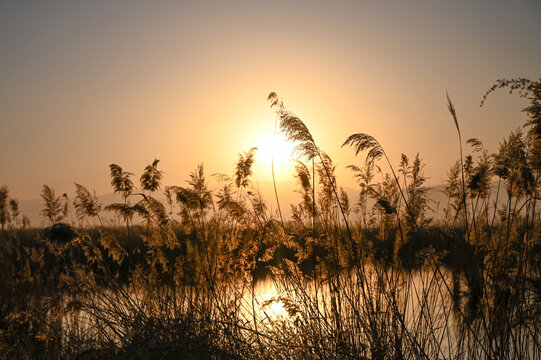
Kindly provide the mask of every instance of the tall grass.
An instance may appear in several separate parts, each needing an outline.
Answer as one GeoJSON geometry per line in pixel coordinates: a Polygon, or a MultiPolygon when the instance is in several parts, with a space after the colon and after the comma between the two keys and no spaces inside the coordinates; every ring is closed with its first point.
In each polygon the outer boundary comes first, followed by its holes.
{"type": "Polygon", "coordinates": [[[442,218],[433,218],[420,155],[411,162],[403,153],[397,168],[375,137],[360,133],[349,136],[343,144],[352,146],[356,154],[366,153],[365,161],[349,166],[359,185],[359,200],[352,203],[336,181],[332,159],[317,145],[304,122],[287,110],[274,92],[269,97],[282,131],[297,144],[300,156],[295,169],[302,201],[293,207],[291,219],[276,219],[251,181],[255,148],[240,154],[231,175],[217,174],[208,179],[202,163],[190,175],[185,185],[165,186],[167,207],[153,196],[163,184],[158,159],[144,169],[139,191],[131,180],[132,174],[115,164],[110,165],[112,190],[122,195],[122,202],[102,206],[94,193],[77,183],[73,206],[79,224],[68,223],[67,197],[56,197],[53,189],[43,186],[44,213],[52,225],[44,229],[24,229],[9,210],[9,191],[2,187],[2,231],[0,235],[0,271],[5,282],[0,288],[0,357],[5,358],[261,358],[270,359],[423,358],[541,359],[541,229],[536,205],[538,200],[541,82],[498,82],[496,87],[520,88],[530,98],[528,133],[513,132],[491,156],[478,139],[467,140],[473,153],[464,155],[455,107],[448,98],[449,109],[459,134],[461,157],[450,171],[445,192],[449,198],[442,218]],[[101,216],[103,211],[113,212],[126,226],[116,227],[101,216]],[[383,158],[390,174],[376,164],[383,158]],[[218,190],[212,190],[211,179],[218,181],[218,190]],[[273,288],[271,294],[261,294],[263,288],[273,288]],[[95,217],[101,226],[89,226],[95,217]]]}

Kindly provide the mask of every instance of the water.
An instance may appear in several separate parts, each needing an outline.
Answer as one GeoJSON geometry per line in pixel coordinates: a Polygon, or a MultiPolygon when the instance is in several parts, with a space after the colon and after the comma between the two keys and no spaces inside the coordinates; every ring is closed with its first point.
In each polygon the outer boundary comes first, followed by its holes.
{"type": "MultiPolygon", "coordinates": [[[[419,348],[430,358],[488,358],[487,353],[494,354],[502,339],[494,339],[484,331],[493,327],[491,314],[481,313],[483,317],[469,318],[473,311],[469,309],[468,286],[463,278],[455,276],[449,271],[430,268],[409,272],[396,272],[368,267],[361,271],[357,270],[331,277],[323,277],[318,281],[308,280],[297,274],[275,280],[268,278],[257,282],[252,293],[251,282],[240,282],[235,285],[222,284],[213,294],[199,290],[182,288],[176,295],[168,289],[135,290],[131,289],[103,290],[84,300],[86,306],[84,310],[66,315],[62,321],[66,334],[76,330],[79,335],[89,339],[105,338],[120,345],[135,329],[131,327],[142,314],[151,314],[166,322],[177,317],[192,313],[196,314],[209,305],[213,321],[237,321],[249,334],[249,329],[272,334],[275,328],[288,327],[293,333],[302,329],[317,330],[332,343],[332,338],[338,329],[345,331],[347,340],[357,344],[370,343],[372,334],[368,332],[370,322],[377,325],[382,337],[396,341],[391,334],[399,336],[404,347],[419,348]]],[[[525,349],[510,349],[529,358],[541,358],[539,348],[534,345],[540,339],[536,333],[531,335],[523,331],[512,336],[523,336],[519,342],[525,349]]]]}

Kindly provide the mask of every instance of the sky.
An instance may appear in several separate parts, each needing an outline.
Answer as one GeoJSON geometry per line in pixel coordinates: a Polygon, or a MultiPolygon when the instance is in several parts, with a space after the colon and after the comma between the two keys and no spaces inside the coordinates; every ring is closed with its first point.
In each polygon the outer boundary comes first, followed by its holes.
{"type": "MultiPolygon", "coordinates": [[[[271,178],[268,144],[272,141],[275,116],[266,99],[271,90],[277,92],[286,106],[306,123],[318,145],[334,159],[339,185],[355,187],[347,164],[361,164],[365,159],[340,146],[350,134],[364,132],[377,138],[396,165],[402,152],[412,158],[420,152],[429,185],[441,184],[459,154],[457,134],[446,104],[446,90],[455,104],[463,138],[477,137],[493,153],[501,140],[524,123],[526,100],[503,90],[491,95],[484,107],[478,106],[485,92],[497,79],[523,77],[538,80],[541,76],[541,1],[416,0],[410,1],[112,1],[0,1],[0,185],[7,185],[11,196],[20,199],[38,198],[43,183],[53,187],[57,193],[74,193],[74,181],[103,194],[111,192],[108,164],[115,163],[139,177],[145,166],[158,158],[166,185],[184,185],[189,173],[201,162],[208,173],[232,173],[238,154],[255,146],[260,148],[254,169],[257,182],[266,189],[271,178]]],[[[291,164],[278,161],[277,180],[291,182],[291,164]]]]}

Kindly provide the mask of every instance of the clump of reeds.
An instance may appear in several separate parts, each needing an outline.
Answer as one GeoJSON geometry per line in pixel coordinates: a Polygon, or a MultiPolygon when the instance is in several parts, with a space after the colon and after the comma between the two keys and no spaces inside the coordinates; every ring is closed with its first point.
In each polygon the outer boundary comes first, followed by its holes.
{"type": "Polygon", "coordinates": [[[286,109],[275,93],[268,95],[281,131],[296,144],[300,156],[295,167],[301,202],[292,208],[292,219],[276,221],[252,181],[255,147],[239,155],[231,175],[217,174],[208,179],[201,163],[190,175],[187,184],[164,186],[165,205],[154,196],[162,187],[163,174],[156,159],[144,169],[137,186],[131,179],[134,175],[115,164],[110,165],[111,185],[123,200],[103,207],[95,193],[77,183],[73,203],[66,196],[56,196],[52,188],[43,186],[44,216],[51,224],[46,230],[22,229],[17,206],[10,205],[7,188],[0,188],[0,272],[5,283],[0,288],[0,358],[263,358],[267,359],[376,358],[540,358],[541,270],[541,236],[537,207],[541,169],[539,165],[541,82],[519,80],[499,81],[489,92],[503,86],[522,91],[529,99],[527,133],[516,131],[503,141],[495,154],[490,154],[479,139],[466,140],[472,153],[464,152],[456,109],[448,96],[448,106],[459,136],[460,158],[451,169],[445,190],[448,199],[442,219],[434,218],[420,154],[411,159],[403,153],[397,167],[374,136],[360,133],[349,136],[343,144],[353,148],[356,155],[366,153],[365,161],[350,167],[359,186],[359,198],[353,202],[337,182],[333,160],[317,146],[305,122],[286,109]],[[271,282],[275,292],[264,299],[260,293],[260,281],[271,282]],[[78,224],[68,216],[73,205],[78,224]],[[116,220],[107,220],[102,211],[112,213],[116,220]],[[219,190],[212,190],[212,178],[218,180],[219,190]],[[382,158],[388,167],[377,166],[382,158]]]}

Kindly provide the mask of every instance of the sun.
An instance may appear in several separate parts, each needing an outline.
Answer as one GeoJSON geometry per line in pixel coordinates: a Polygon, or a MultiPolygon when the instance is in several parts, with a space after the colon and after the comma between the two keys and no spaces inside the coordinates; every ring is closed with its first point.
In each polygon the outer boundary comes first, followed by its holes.
{"type": "Polygon", "coordinates": [[[258,149],[256,156],[256,162],[259,162],[262,166],[270,168],[273,164],[275,172],[282,172],[288,169],[294,157],[294,152],[295,144],[292,142],[287,140],[283,134],[279,133],[275,136],[271,133],[266,133],[260,137],[256,145],[258,149]]]}

